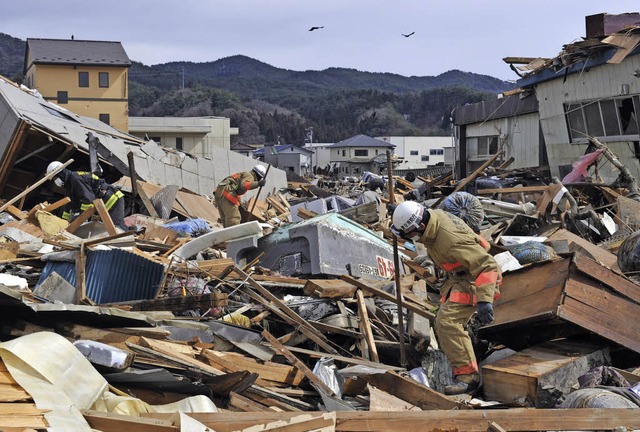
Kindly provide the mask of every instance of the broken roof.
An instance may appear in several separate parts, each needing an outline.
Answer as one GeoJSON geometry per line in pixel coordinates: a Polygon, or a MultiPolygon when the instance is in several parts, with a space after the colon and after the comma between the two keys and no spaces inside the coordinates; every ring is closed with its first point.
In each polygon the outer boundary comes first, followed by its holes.
{"type": "Polygon", "coordinates": [[[25,60],[25,73],[28,67],[32,64],[58,64],[79,65],[124,66],[128,67],[132,64],[120,42],[78,40],[48,39],[34,39],[28,38],[27,40],[25,60]],[[31,63],[27,64],[26,59],[30,59],[31,63]]]}
{"type": "Polygon", "coordinates": [[[542,82],[565,77],[570,74],[579,73],[604,64],[617,64],[622,62],[626,57],[640,54],[640,13],[631,14],[623,14],[625,20],[621,20],[619,15],[600,14],[586,17],[587,27],[587,37],[580,41],[564,45],[558,55],[553,58],[535,58],[509,57],[502,59],[522,78],[516,82],[520,88],[529,87],[542,82]],[[513,64],[524,64],[516,68],[513,64]],[[617,19],[617,25],[612,25],[617,19]]]}

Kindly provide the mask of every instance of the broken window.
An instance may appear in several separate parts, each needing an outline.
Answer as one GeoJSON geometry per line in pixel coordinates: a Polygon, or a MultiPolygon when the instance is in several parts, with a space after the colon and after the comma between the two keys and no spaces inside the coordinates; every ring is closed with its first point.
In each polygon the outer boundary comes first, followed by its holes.
{"type": "Polygon", "coordinates": [[[89,73],[85,71],[81,71],[83,72],[78,72],[79,86],[80,87],[89,87],[89,73]]]}
{"type": "Polygon", "coordinates": [[[637,112],[640,100],[636,96],[608,99],[578,104],[572,104],[565,107],[565,111],[571,142],[581,142],[587,139],[587,136],[592,136],[597,138],[633,136],[633,140],[637,140],[638,131],[637,112]]]}
{"type": "Polygon", "coordinates": [[[176,137],[176,149],[182,151],[183,149],[183,138],[181,137],[176,137]]]}
{"type": "Polygon", "coordinates": [[[482,137],[477,137],[477,150],[476,157],[484,157],[492,155],[498,152],[498,136],[484,136],[482,137]]]}
{"type": "Polygon", "coordinates": [[[104,123],[108,125],[110,124],[110,114],[106,113],[101,113],[103,114],[99,114],[99,120],[104,123]]]}
{"type": "Polygon", "coordinates": [[[361,156],[368,156],[368,150],[366,149],[356,149],[354,152],[354,154],[356,157],[361,156]]]}
{"type": "Polygon", "coordinates": [[[346,156],[346,150],[342,150],[342,155],[343,157],[346,156]]]}
{"type": "Polygon", "coordinates": [[[108,88],[109,86],[109,73],[107,72],[99,72],[99,87],[104,88],[108,88]]]}

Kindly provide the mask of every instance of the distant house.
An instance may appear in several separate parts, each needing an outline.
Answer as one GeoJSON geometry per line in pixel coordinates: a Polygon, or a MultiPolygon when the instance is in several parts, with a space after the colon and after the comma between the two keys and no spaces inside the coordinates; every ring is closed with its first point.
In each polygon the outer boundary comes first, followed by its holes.
{"type": "Polygon", "coordinates": [[[94,118],[122,131],[128,132],[128,72],[131,62],[120,42],[76,40],[72,39],[37,39],[27,38],[24,65],[25,86],[37,90],[45,99],[80,115],[94,118]]]}
{"type": "Polygon", "coordinates": [[[305,148],[314,152],[312,163],[312,168],[314,172],[321,171],[328,171],[330,168],[330,147],[335,143],[320,143],[316,142],[314,143],[306,143],[305,148]]]}
{"type": "Polygon", "coordinates": [[[392,151],[396,146],[390,143],[364,135],[357,135],[329,146],[330,154],[330,163],[333,173],[339,176],[347,175],[352,176],[359,176],[365,171],[373,172],[377,174],[386,173],[386,153],[388,149],[392,151]]]}
{"type": "Polygon", "coordinates": [[[394,153],[403,160],[401,165],[406,164],[415,167],[423,167],[441,165],[445,163],[445,149],[453,147],[453,140],[451,136],[381,136],[375,138],[387,142],[396,146],[394,153]]]}
{"type": "Polygon", "coordinates": [[[205,117],[129,117],[129,133],[138,137],[151,139],[160,145],[188,153],[195,156],[212,157],[214,148],[230,150],[231,142],[231,136],[238,135],[238,128],[230,127],[230,119],[223,117],[209,116],[205,117]]]}
{"type": "Polygon", "coordinates": [[[302,176],[311,174],[312,160],[313,152],[303,147],[296,146],[292,144],[286,145],[266,145],[261,149],[255,150],[253,153],[256,158],[282,170],[291,172],[302,176]]]}
{"type": "Polygon", "coordinates": [[[260,145],[250,145],[239,143],[235,143],[230,146],[231,151],[241,154],[245,156],[253,158],[255,157],[254,152],[255,151],[264,146],[260,145]]]}

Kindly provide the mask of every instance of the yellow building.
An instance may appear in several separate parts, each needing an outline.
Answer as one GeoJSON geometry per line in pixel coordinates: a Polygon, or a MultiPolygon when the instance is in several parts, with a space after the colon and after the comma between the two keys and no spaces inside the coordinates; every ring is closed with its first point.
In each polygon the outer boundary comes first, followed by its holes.
{"type": "Polygon", "coordinates": [[[28,39],[26,47],[24,69],[25,85],[36,90],[47,100],[55,103],[79,115],[95,118],[122,131],[128,131],[128,72],[131,62],[120,42],[48,39],[28,39]]]}

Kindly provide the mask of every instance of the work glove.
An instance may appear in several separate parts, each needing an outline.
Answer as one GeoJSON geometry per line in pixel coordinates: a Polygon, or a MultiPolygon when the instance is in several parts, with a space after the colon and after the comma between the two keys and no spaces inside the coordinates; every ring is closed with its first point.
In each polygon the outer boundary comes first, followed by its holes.
{"type": "Polygon", "coordinates": [[[264,179],[262,179],[258,181],[258,185],[259,187],[263,187],[266,183],[266,180],[264,179]]]}
{"type": "Polygon", "coordinates": [[[476,312],[476,319],[480,325],[485,325],[489,324],[494,321],[494,317],[493,306],[491,302],[478,302],[476,312]]]}
{"type": "Polygon", "coordinates": [[[421,198],[421,194],[419,190],[417,189],[413,189],[404,195],[403,197],[405,201],[410,200],[415,201],[419,201],[421,198]]]}
{"type": "Polygon", "coordinates": [[[420,254],[422,255],[417,255],[413,260],[414,262],[418,264],[422,267],[424,268],[428,268],[434,265],[434,264],[426,254],[420,254]]]}

